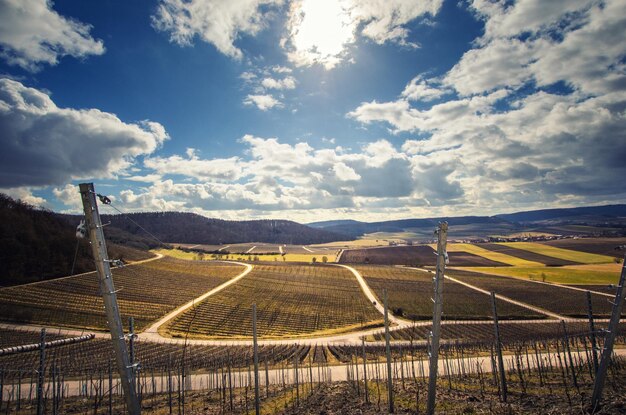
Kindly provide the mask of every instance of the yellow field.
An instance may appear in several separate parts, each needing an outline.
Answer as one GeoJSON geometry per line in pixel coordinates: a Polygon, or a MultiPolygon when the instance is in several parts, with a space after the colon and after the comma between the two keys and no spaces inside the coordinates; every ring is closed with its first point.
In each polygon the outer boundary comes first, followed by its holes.
{"type": "Polygon", "coordinates": [[[613,272],[617,274],[621,273],[622,264],[613,262],[614,263],[596,264],[572,265],[565,266],[561,268],[564,268],[574,270],[597,271],[606,272],[613,272]]]}
{"type": "MultiPolygon", "coordinates": [[[[327,257],[327,262],[336,262],[336,254],[320,253],[318,254],[287,254],[283,255],[277,254],[264,255],[244,254],[235,254],[221,255],[216,259],[228,260],[235,260],[252,262],[256,262],[255,260],[257,257],[259,262],[301,262],[312,263],[314,258],[316,258],[316,262],[323,263],[323,257],[327,257]]],[[[194,260],[198,260],[199,258],[198,254],[193,252],[185,252],[178,249],[159,249],[157,250],[153,250],[153,252],[181,259],[194,260]]],[[[213,254],[204,254],[203,260],[210,260],[215,259],[213,254]]]]}
{"type": "Polygon", "coordinates": [[[555,258],[587,264],[594,264],[609,263],[615,261],[612,257],[601,255],[559,248],[541,244],[529,242],[506,242],[498,244],[512,247],[555,258]]]}
{"type": "MultiPolygon", "coordinates": [[[[515,257],[501,253],[488,250],[472,244],[462,243],[452,243],[447,245],[448,252],[458,252],[460,251],[469,253],[486,258],[487,259],[507,264],[512,266],[523,267],[543,267],[544,264],[515,257]]],[[[436,249],[436,245],[432,244],[432,248],[436,249]]]]}
{"type": "Polygon", "coordinates": [[[387,240],[379,239],[359,239],[351,241],[340,241],[321,244],[310,245],[311,248],[329,248],[333,249],[346,248],[365,247],[380,246],[387,246],[389,245],[387,240]]]}
{"type": "Polygon", "coordinates": [[[561,267],[538,267],[534,268],[518,267],[463,267],[462,269],[494,275],[513,277],[522,279],[565,284],[572,284],[581,285],[588,284],[592,285],[597,284],[614,284],[618,282],[619,278],[619,270],[614,271],[583,269],[576,269],[561,267]]]}

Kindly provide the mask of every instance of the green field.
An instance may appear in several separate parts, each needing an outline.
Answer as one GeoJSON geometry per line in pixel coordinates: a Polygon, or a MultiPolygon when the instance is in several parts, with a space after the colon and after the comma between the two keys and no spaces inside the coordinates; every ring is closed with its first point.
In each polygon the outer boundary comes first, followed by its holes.
{"type": "Polygon", "coordinates": [[[613,258],[608,256],[589,253],[565,249],[555,247],[537,243],[527,242],[507,242],[498,244],[532,252],[538,254],[560,259],[568,261],[572,261],[584,264],[589,264],[608,263],[613,262],[613,258]]]}
{"type": "Polygon", "coordinates": [[[463,269],[494,275],[514,277],[523,279],[539,281],[562,284],[594,285],[611,284],[616,284],[619,279],[619,272],[582,269],[576,269],[557,267],[468,267],[463,269]]]}

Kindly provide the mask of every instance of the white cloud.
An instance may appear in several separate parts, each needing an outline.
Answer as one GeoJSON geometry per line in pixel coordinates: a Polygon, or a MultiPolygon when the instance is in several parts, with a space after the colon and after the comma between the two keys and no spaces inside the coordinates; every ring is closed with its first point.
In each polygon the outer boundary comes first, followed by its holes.
{"type": "Polygon", "coordinates": [[[33,189],[28,187],[20,187],[18,188],[0,188],[0,193],[3,193],[16,200],[20,200],[23,202],[33,206],[45,208],[49,208],[50,206],[49,202],[44,198],[37,196],[33,195],[33,189]]]}
{"type": "Polygon", "coordinates": [[[356,173],[354,169],[348,166],[344,162],[340,162],[335,164],[332,168],[338,180],[343,181],[351,181],[358,180],[362,177],[356,173]]]}
{"type": "Polygon", "coordinates": [[[437,99],[450,92],[444,88],[439,86],[435,87],[432,86],[433,82],[429,82],[420,75],[409,82],[406,86],[401,95],[407,100],[428,102],[437,99]]]}
{"type": "MultiPolygon", "coordinates": [[[[184,158],[180,156],[176,155],[165,158],[159,157],[146,158],[144,161],[144,166],[157,172],[156,180],[149,180],[150,182],[158,180],[161,175],[170,174],[174,174],[194,177],[203,180],[236,180],[241,176],[242,170],[238,162],[239,158],[235,157],[224,159],[202,160],[192,152],[187,152],[188,158],[184,158]]],[[[132,180],[130,177],[126,179],[132,180]]]]}
{"type": "Polygon", "coordinates": [[[281,107],[284,105],[280,101],[276,99],[271,95],[267,94],[263,95],[254,95],[250,94],[252,95],[247,95],[246,99],[244,100],[244,104],[249,106],[254,105],[259,109],[263,111],[266,111],[272,108],[277,107],[281,107]]]}
{"type": "Polygon", "coordinates": [[[441,7],[443,0],[427,0],[423,1],[405,0],[359,0],[353,2],[349,8],[352,18],[364,25],[361,34],[371,39],[377,43],[382,44],[388,41],[394,41],[404,45],[418,46],[406,41],[409,32],[405,25],[419,17],[428,15],[435,16],[441,7]]]}
{"type": "Polygon", "coordinates": [[[272,67],[272,71],[276,73],[292,73],[292,69],[291,68],[279,65],[277,65],[272,67]]]}
{"type": "Polygon", "coordinates": [[[296,81],[294,77],[290,76],[281,79],[276,79],[268,77],[264,78],[261,83],[262,86],[267,89],[276,89],[280,90],[287,89],[294,89],[296,86],[296,81]]]}
{"type": "Polygon", "coordinates": [[[80,212],[83,208],[82,201],[78,187],[78,186],[70,184],[66,184],[63,188],[54,188],[53,193],[56,199],[62,203],[63,205],[67,206],[69,211],[80,212]]]}
{"type": "Polygon", "coordinates": [[[169,137],[163,126],[155,122],[145,121],[135,124],[123,122],[113,114],[94,109],[81,109],[59,108],[46,93],[9,79],[0,79],[0,129],[2,133],[0,140],[0,187],[10,187],[60,185],[79,178],[100,178],[113,177],[130,166],[136,156],[151,154],[169,137]]]}
{"type": "Polygon", "coordinates": [[[183,46],[192,44],[194,37],[198,36],[202,41],[212,44],[223,54],[238,59],[242,58],[243,52],[233,44],[241,34],[254,35],[266,26],[270,15],[267,6],[280,5],[283,0],[231,0],[227,1],[215,0],[161,0],[156,13],[152,18],[153,26],[158,30],[170,33],[171,41],[183,46]]]}
{"type": "Polygon", "coordinates": [[[104,53],[105,49],[101,40],[94,40],[90,34],[91,26],[62,16],[52,9],[52,2],[47,0],[2,0],[0,4],[0,54],[10,65],[17,65],[31,71],[36,71],[40,69],[42,64],[56,65],[60,57],[69,55],[80,58],[90,55],[100,55],[104,53]]]}
{"type": "Polygon", "coordinates": [[[418,47],[415,43],[408,41],[409,31],[406,24],[420,17],[428,15],[432,16],[437,15],[443,0],[426,0],[422,1],[406,0],[295,0],[291,4],[286,36],[281,40],[281,45],[287,52],[288,59],[297,66],[309,66],[319,64],[330,70],[349,58],[349,48],[356,40],[358,34],[380,44],[391,42],[413,47],[418,47]]]}

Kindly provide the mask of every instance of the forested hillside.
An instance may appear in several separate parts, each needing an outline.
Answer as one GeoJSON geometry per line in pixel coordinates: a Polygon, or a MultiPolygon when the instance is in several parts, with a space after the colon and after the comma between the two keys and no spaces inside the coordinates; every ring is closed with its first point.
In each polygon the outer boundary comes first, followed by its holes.
{"type": "Polygon", "coordinates": [[[310,244],[331,242],[346,239],[345,235],[321,229],[317,229],[291,221],[283,220],[269,220],[229,221],[217,219],[210,219],[193,213],[171,212],[159,213],[137,213],[126,215],[103,215],[103,222],[111,222],[111,227],[117,228],[134,235],[141,235],[145,233],[137,224],[146,229],[162,241],[167,242],[202,244],[222,244],[253,242],[296,244],[310,244]]]}
{"type": "MultiPolygon", "coordinates": [[[[47,210],[38,209],[0,193],[0,286],[20,284],[69,275],[74,263],[74,273],[90,271],[95,269],[89,245],[87,240],[76,241],[75,230],[78,221],[70,222],[67,218],[47,210]]],[[[108,238],[109,257],[130,260],[141,259],[151,257],[150,253],[120,245],[108,238]]],[[[121,231],[107,229],[107,233],[113,234],[119,242],[129,239],[121,231]]],[[[135,241],[136,246],[141,246],[140,241],[135,241]]]]}

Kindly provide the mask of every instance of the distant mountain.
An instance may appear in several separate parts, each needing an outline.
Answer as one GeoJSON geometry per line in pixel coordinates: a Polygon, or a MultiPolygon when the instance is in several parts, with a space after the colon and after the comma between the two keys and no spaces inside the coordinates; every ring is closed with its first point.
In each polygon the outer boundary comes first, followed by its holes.
{"type": "Polygon", "coordinates": [[[314,223],[309,225],[333,232],[345,234],[353,238],[357,238],[367,234],[381,233],[381,238],[397,238],[417,240],[429,240],[433,238],[433,231],[441,221],[448,221],[450,228],[450,236],[456,239],[464,239],[485,238],[495,235],[504,235],[528,232],[537,232],[568,235],[573,234],[611,234],[620,235],[626,233],[626,205],[610,205],[606,206],[570,208],[562,209],[549,209],[488,216],[437,217],[433,218],[394,220],[368,223],[349,220],[340,220],[314,223]]]}
{"type": "Polygon", "coordinates": [[[268,220],[230,221],[218,219],[212,219],[192,213],[172,212],[161,213],[136,213],[125,215],[102,215],[103,222],[111,222],[110,227],[121,230],[130,235],[146,235],[145,229],[162,241],[193,244],[207,244],[211,245],[253,242],[261,242],[283,244],[310,244],[331,242],[345,239],[347,236],[323,229],[318,229],[287,220],[268,220]]]}
{"type": "Polygon", "coordinates": [[[587,217],[586,220],[599,221],[606,221],[607,219],[626,218],[626,204],[619,204],[615,205],[611,205],[592,207],[562,208],[563,209],[547,209],[517,213],[496,215],[496,217],[512,222],[526,223],[533,222],[541,222],[558,220],[561,221],[570,221],[582,217],[587,217]]]}

